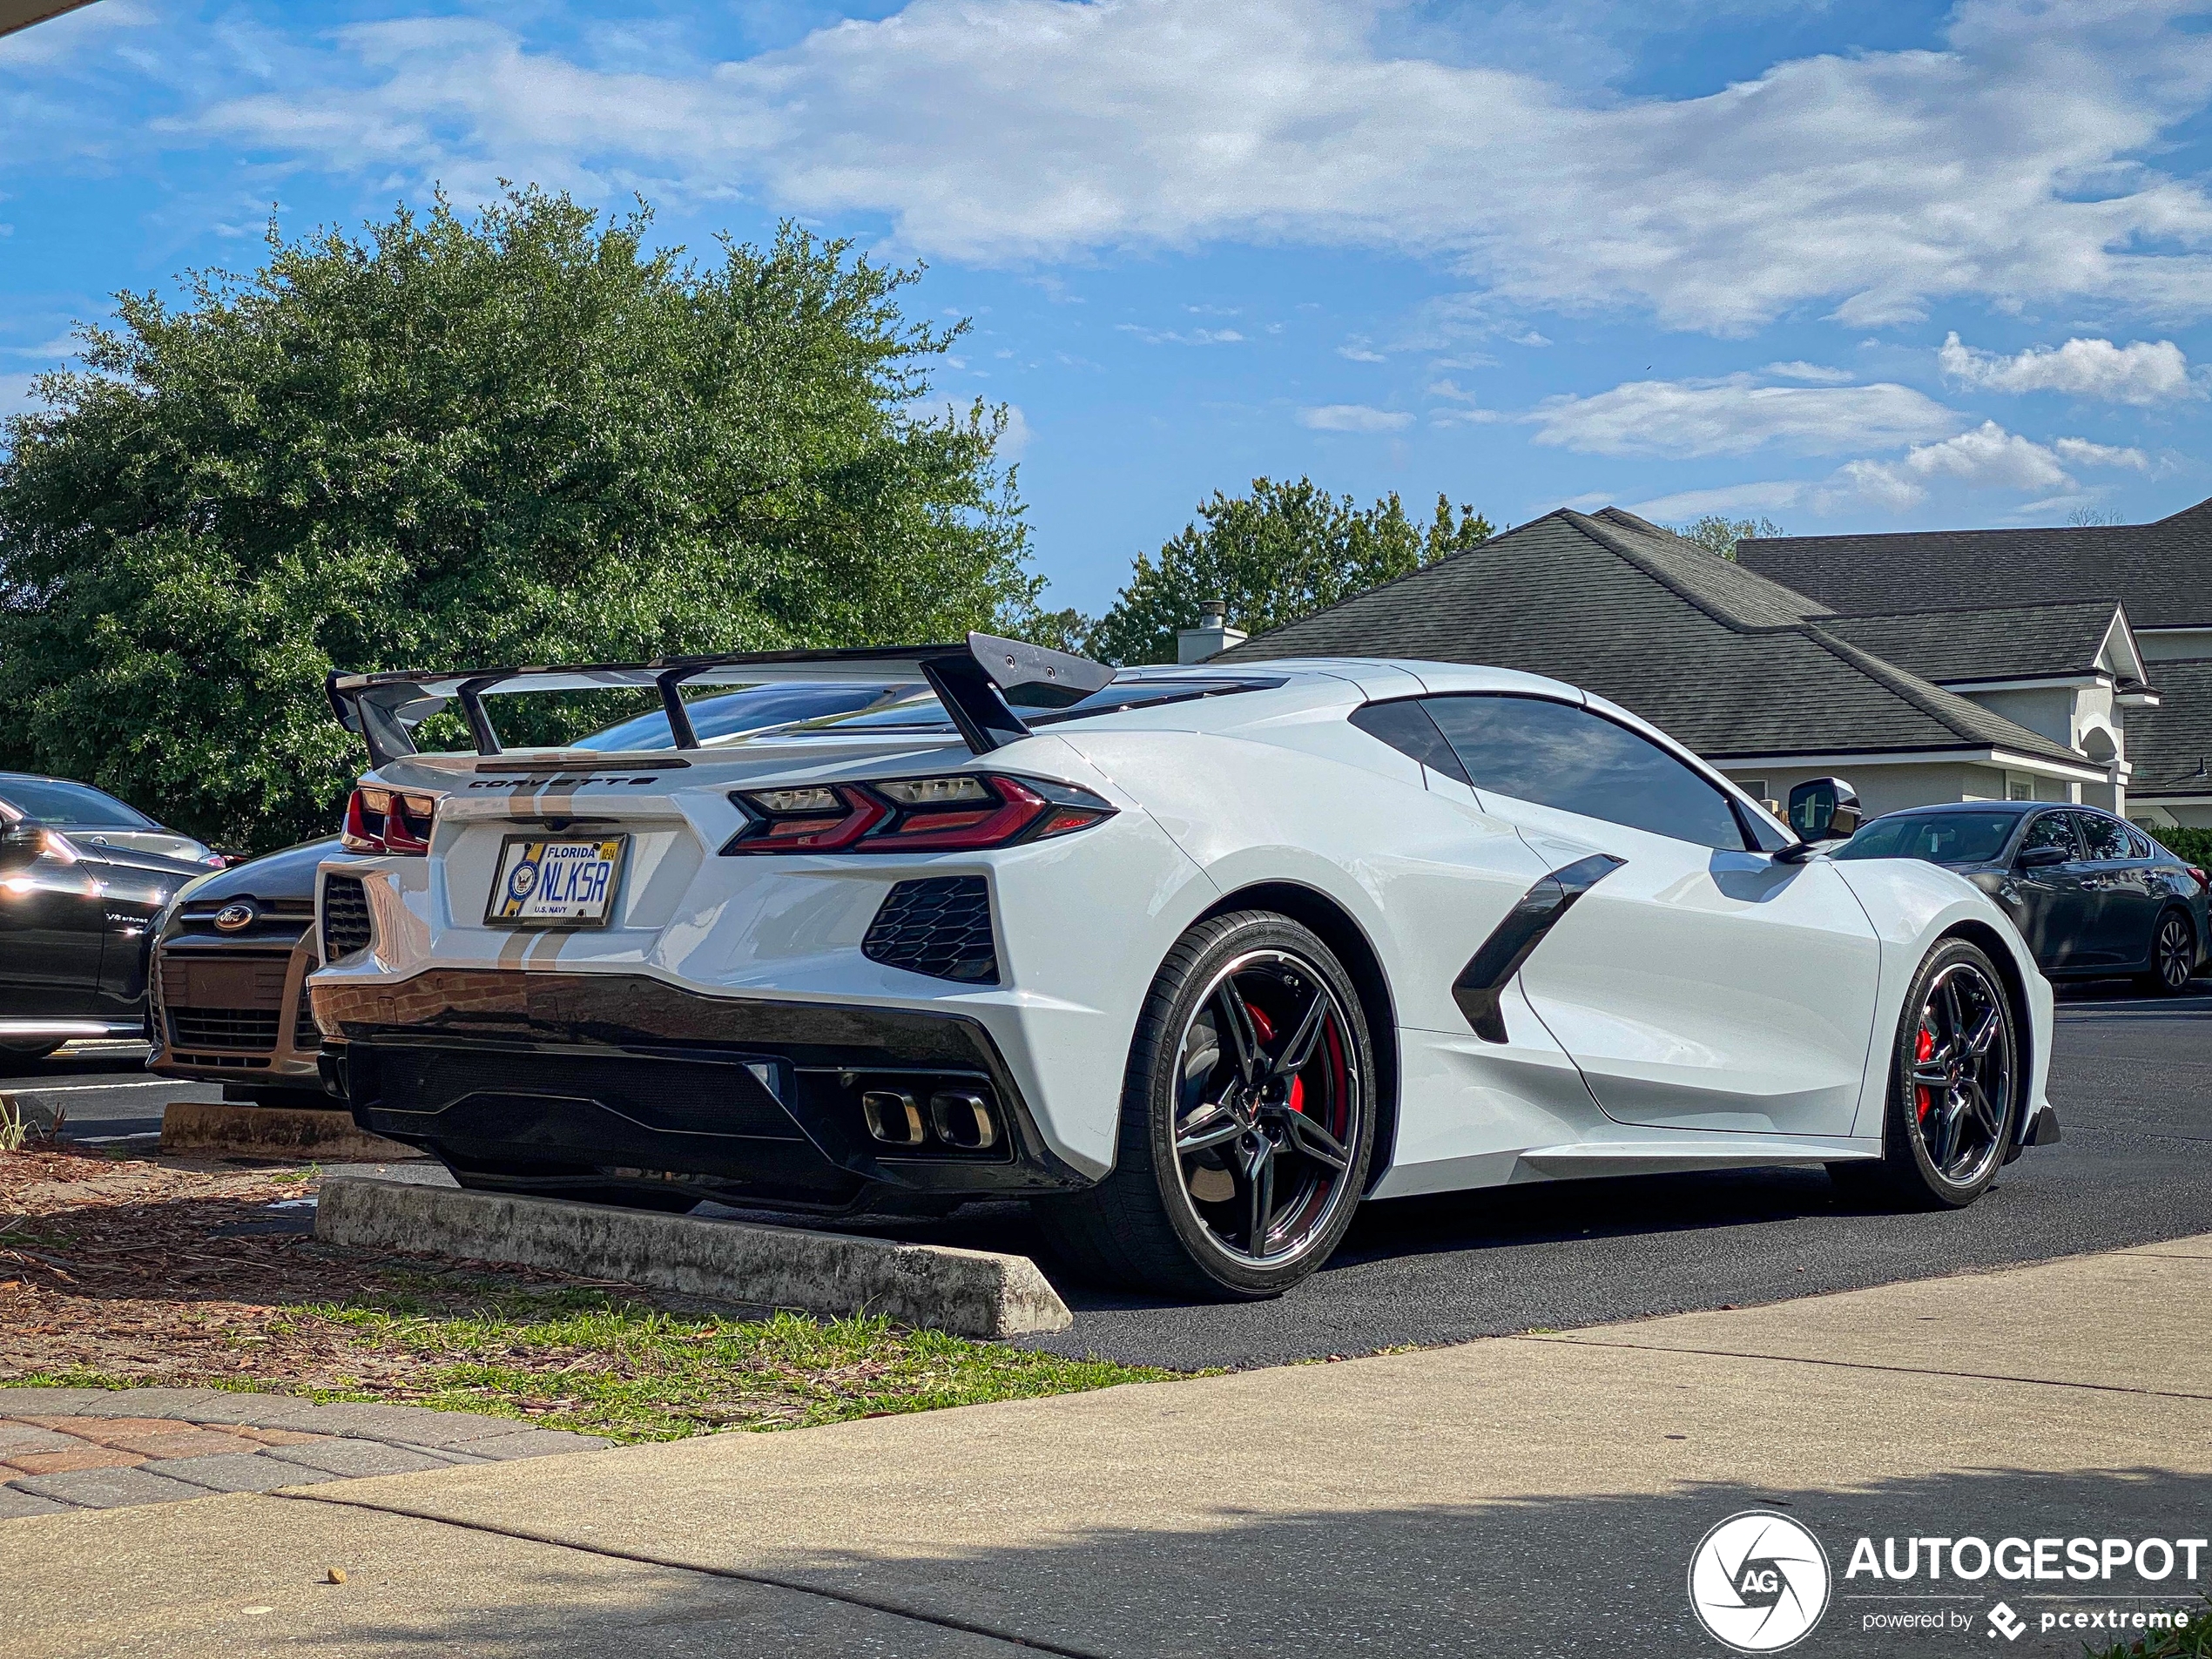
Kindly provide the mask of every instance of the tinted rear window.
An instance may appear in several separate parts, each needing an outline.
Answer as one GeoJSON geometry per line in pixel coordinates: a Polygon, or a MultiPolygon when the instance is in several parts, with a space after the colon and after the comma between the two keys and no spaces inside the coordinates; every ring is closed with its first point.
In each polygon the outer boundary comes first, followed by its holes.
{"type": "Polygon", "coordinates": [[[1833,855],[1840,859],[1910,858],[1951,866],[1989,862],[2000,855],[2020,820],[2015,813],[1959,812],[1879,819],[1865,826],[1833,855]]]}
{"type": "Polygon", "coordinates": [[[155,821],[119,800],[90,786],[71,781],[44,779],[0,779],[0,798],[31,819],[59,825],[134,829],[158,828],[155,821]]]}

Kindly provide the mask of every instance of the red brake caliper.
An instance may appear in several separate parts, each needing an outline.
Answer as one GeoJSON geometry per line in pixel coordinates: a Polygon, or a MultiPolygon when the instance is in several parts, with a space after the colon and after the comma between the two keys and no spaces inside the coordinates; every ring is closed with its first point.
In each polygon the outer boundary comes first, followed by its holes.
{"type": "MultiPolygon", "coordinates": [[[[1258,1040],[1264,1044],[1271,1043],[1275,1037],[1271,1022],[1261,1009],[1254,1007],[1249,1009],[1258,1040]]],[[[1295,1076],[1291,1080],[1287,1098],[1288,1109],[1294,1112],[1303,1112],[1303,1079],[1295,1076]]]]}
{"type": "MultiPolygon", "coordinates": [[[[1932,1058],[1936,1042],[1932,1032],[1924,1027],[1919,1032],[1916,1039],[1915,1057],[1916,1063],[1925,1063],[1932,1058]]],[[[1917,1085],[1916,1089],[1917,1118],[1924,1120],[1932,1109],[1933,1103],[1932,1092],[1925,1085],[1917,1085]]]]}

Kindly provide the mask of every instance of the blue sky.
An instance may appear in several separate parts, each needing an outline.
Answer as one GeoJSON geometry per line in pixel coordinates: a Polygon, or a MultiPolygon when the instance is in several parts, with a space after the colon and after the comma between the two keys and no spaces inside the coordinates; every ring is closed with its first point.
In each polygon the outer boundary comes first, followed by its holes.
{"type": "Polygon", "coordinates": [[[718,229],[759,239],[785,214],[931,268],[914,304],[975,321],[940,389],[1008,403],[1049,602],[1095,610],[1213,489],[1298,473],[1364,499],[1394,488],[1424,507],[1440,489],[1510,523],[1561,505],[1624,504],[1663,519],[1766,514],[1797,533],[2051,523],[2086,511],[2145,519],[2209,496],[2212,4],[1980,0],[1956,7],[1730,0],[1447,4],[1411,0],[925,0],[851,5],[739,0],[717,4],[104,0],[0,43],[0,411],[26,405],[29,376],[64,360],[71,322],[105,316],[113,290],[164,286],[188,266],[250,266],[273,206],[288,233],[381,212],[442,183],[464,204],[513,178],[617,207],[644,193],[665,239],[704,247],[718,229]]]}

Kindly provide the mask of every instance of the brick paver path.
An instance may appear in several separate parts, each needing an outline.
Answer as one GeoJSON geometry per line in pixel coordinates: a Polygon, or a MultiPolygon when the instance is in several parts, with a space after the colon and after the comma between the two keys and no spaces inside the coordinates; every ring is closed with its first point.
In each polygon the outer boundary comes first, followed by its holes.
{"type": "Polygon", "coordinates": [[[316,1405],[291,1397],[194,1389],[0,1388],[0,1520],[192,1498],[597,1448],[605,1443],[593,1437],[530,1427],[516,1420],[410,1407],[352,1404],[316,1405]]]}

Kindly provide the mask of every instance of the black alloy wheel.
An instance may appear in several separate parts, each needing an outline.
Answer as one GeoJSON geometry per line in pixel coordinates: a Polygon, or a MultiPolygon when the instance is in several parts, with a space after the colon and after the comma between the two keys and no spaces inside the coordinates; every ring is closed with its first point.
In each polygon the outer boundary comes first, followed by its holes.
{"type": "Polygon", "coordinates": [[[2154,930],[2149,954],[2150,971],[2142,977],[2143,987],[2156,995],[2175,995],[2188,991],[2196,970],[2197,944],[2195,930],[2189,916],[2177,908],[2162,912],[2154,930]]]}
{"type": "Polygon", "coordinates": [[[1994,962],[1976,946],[1955,937],[1940,942],[1924,962],[1907,995],[1894,1055],[1883,1157],[1877,1163],[1830,1165],[1840,1185],[1872,1189],[1894,1200],[1919,1208],[1960,1208],[1979,1197],[2005,1161],[2027,1084],[2027,1068],[2013,1004],[1994,962]]]}
{"type": "Polygon", "coordinates": [[[1160,971],[1138,1024],[1125,1084],[1116,1168],[1095,1189],[1036,1206],[1061,1255],[1089,1277],[1117,1285],[1228,1299],[1277,1295],[1320,1265],[1339,1244],[1362,1193],[1374,1137],[1375,1097],[1369,1036],[1355,990],[1336,957],[1311,931],[1280,915],[1249,911],[1201,924],[1180,941],[1160,971]]]}

